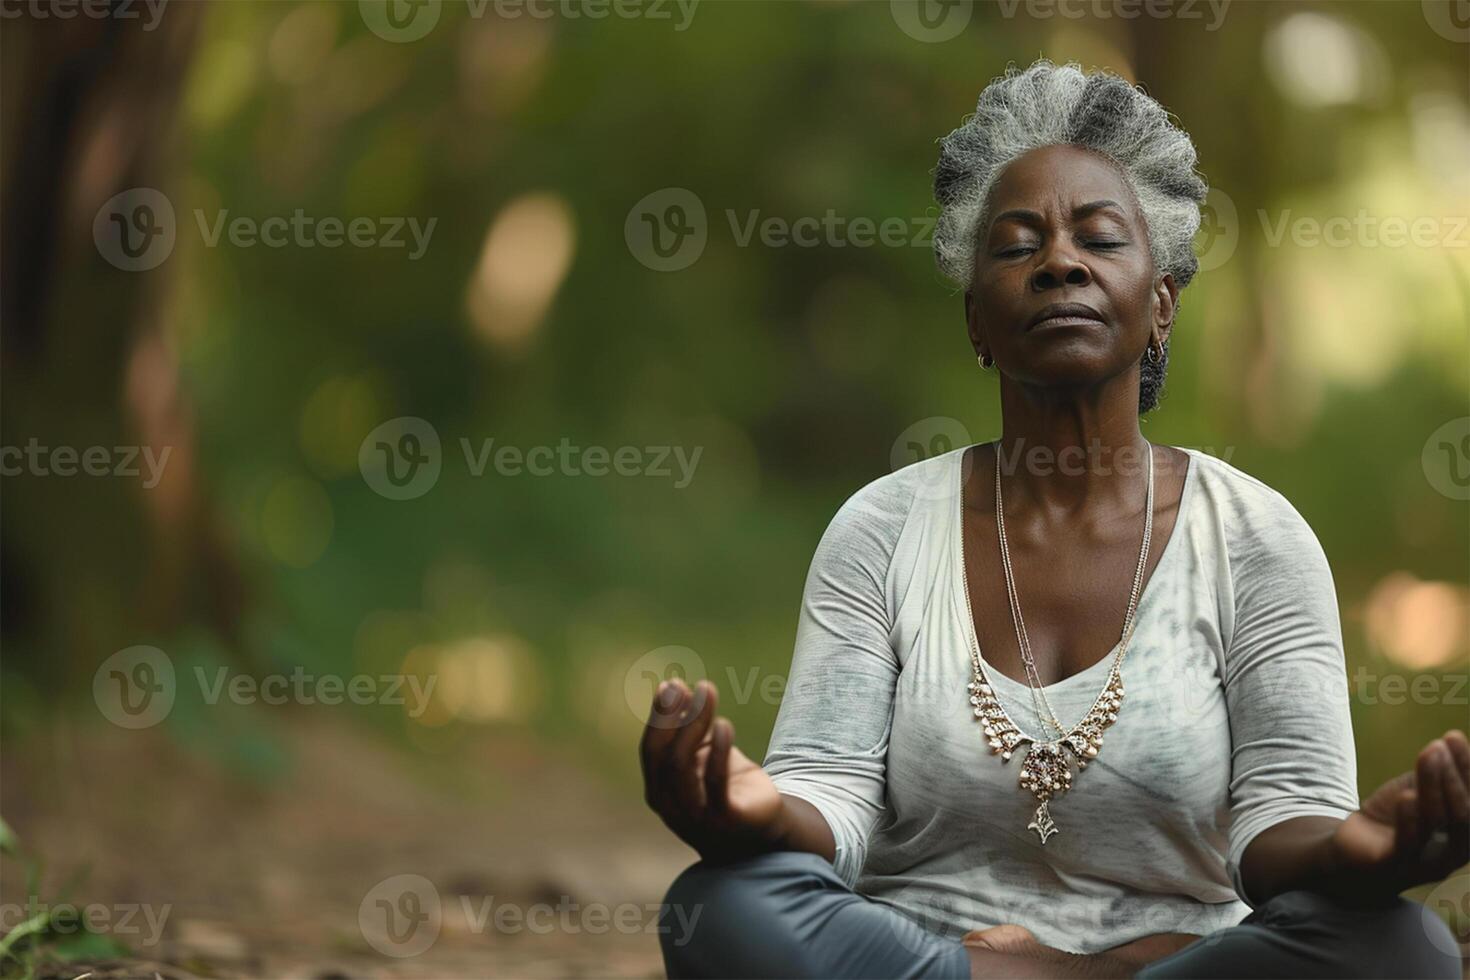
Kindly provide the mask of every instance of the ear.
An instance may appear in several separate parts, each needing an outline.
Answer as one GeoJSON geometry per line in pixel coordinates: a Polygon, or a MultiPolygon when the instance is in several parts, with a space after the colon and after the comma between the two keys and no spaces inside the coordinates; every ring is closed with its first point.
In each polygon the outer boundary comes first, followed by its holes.
{"type": "Polygon", "coordinates": [[[1166,273],[1159,279],[1154,288],[1153,319],[1153,333],[1159,346],[1166,343],[1170,336],[1178,307],[1179,288],[1172,274],[1166,273]]]}
{"type": "Polygon", "coordinates": [[[967,332],[977,356],[989,356],[989,349],[985,339],[985,333],[981,320],[981,313],[972,291],[967,290],[964,295],[965,316],[967,325],[967,332]]]}

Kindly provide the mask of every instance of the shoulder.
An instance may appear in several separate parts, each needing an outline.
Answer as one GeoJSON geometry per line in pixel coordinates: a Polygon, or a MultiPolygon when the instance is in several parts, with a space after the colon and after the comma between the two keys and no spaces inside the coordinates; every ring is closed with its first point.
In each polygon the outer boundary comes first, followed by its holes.
{"type": "Polygon", "coordinates": [[[958,471],[965,449],[940,454],[906,466],[874,479],[851,494],[834,514],[822,538],[818,553],[840,554],[886,565],[896,549],[905,528],[920,511],[952,501],[959,488],[958,471]]]}
{"type": "Polygon", "coordinates": [[[1284,586],[1281,575],[1330,573],[1325,553],[1313,528],[1292,501],[1274,487],[1223,459],[1201,450],[1188,449],[1196,469],[1198,495],[1212,512],[1226,547],[1229,566],[1238,587],[1242,578],[1266,577],[1284,586]]]}

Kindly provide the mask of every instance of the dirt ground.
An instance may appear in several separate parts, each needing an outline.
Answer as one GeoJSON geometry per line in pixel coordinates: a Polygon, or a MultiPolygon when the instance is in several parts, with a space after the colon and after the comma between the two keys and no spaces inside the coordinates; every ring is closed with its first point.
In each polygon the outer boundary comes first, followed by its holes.
{"type": "MultiPolygon", "coordinates": [[[[670,880],[694,857],[641,806],[551,748],[524,737],[481,736],[426,765],[380,738],[348,727],[292,724],[283,733],[295,756],[286,776],[265,782],[242,780],[155,730],[128,732],[98,726],[65,728],[0,752],[0,810],[25,847],[46,861],[44,893],[85,864],[91,869],[69,900],[107,905],[115,933],[132,948],[130,959],[53,963],[45,973],[69,979],[91,970],[93,977],[435,977],[662,977],[655,908],[670,880]],[[126,927],[122,916],[141,903],[126,927]]],[[[0,860],[0,902],[17,915],[27,889],[19,862],[0,860]]]]}

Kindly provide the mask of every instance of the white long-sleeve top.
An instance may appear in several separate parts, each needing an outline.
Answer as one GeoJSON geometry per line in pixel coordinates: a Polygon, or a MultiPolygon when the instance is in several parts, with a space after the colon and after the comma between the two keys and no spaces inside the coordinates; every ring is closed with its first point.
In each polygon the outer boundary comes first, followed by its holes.
{"type": "MultiPolygon", "coordinates": [[[[829,822],[836,842],[835,871],[859,893],[890,904],[944,935],[1010,922],[1025,925],[1047,946],[1090,953],[1155,932],[1209,933],[1234,924],[1250,911],[1240,884],[1238,861],[1255,834],[1280,821],[1302,815],[1346,816],[1357,808],[1356,767],[1338,609],[1330,567],[1314,532],[1284,496],[1222,460],[1192,449],[1174,530],[1139,602],[1136,629],[1123,668],[1126,697],[1099,755],[1049,807],[1059,830],[1043,846],[1028,825],[1038,801],[1016,783],[1024,747],[1007,763],[991,753],[969,700],[973,627],[967,617],[961,547],[961,449],[901,469],[862,488],[840,508],[817,547],[804,590],[791,673],[763,766],[781,791],[811,802],[829,822]]],[[[1044,689],[1062,724],[1075,725],[1098,695],[1112,661],[1111,653],[1091,668],[1044,689]]],[[[1010,716],[1030,735],[1044,732],[1025,685],[990,668],[989,680],[1010,716]]]]}

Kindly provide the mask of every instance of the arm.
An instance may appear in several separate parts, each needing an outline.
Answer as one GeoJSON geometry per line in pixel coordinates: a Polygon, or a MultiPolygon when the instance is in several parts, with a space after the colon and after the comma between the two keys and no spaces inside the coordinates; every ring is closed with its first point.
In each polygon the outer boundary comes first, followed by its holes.
{"type": "Polygon", "coordinates": [[[908,482],[891,476],[863,489],[838,510],[817,548],[804,587],[789,680],[763,765],[780,791],[827,824],[832,848],[828,854],[837,872],[849,885],[854,884],[865,860],[867,839],[883,808],[886,782],[886,756],[900,665],[892,644],[887,581],[892,559],[913,494],[908,482]]]}
{"type": "Polygon", "coordinates": [[[768,850],[801,850],[823,855],[851,884],[861,866],[868,833],[882,805],[883,769],[898,666],[889,642],[884,584],[888,561],[909,502],[894,480],[883,479],[859,492],[837,513],[818,546],[804,588],[791,674],[764,769],[733,746],[733,726],[716,714],[718,694],[712,684],[702,680],[692,689],[677,679],[660,684],[640,748],[647,802],[673,831],[709,861],[729,860],[768,850]]]}
{"type": "Polygon", "coordinates": [[[696,850],[706,862],[718,863],[773,850],[812,851],[831,861],[835,850],[831,833],[820,813],[805,800],[780,794],[764,771],[733,745],[733,727],[727,718],[717,717],[718,691],[711,682],[700,680],[692,689],[679,678],[659,684],[640,748],[647,803],[679,837],[696,850]]]}
{"type": "Polygon", "coordinates": [[[1407,888],[1444,878],[1470,859],[1470,743],[1463,732],[1452,730],[1420,750],[1413,770],[1388,781],[1343,821],[1318,817],[1300,817],[1277,824],[1258,835],[1245,852],[1242,873],[1251,886],[1268,895],[1295,889],[1322,891],[1355,903],[1375,904],[1394,897],[1407,888]]]}
{"type": "Polygon", "coordinates": [[[1292,889],[1318,890],[1351,900],[1372,902],[1396,896],[1403,888],[1442,876],[1466,860],[1470,839],[1470,748],[1458,731],[1433,742],[1421,752],[1414,771],[1391,781],[1358,806],[1356,768],[1338,611],[1330,567],[1312,530],[1286,500],[1272,492],[1247,513],[1233,538],[1229,561],[1233,599],[1233,627],[1226,655],[1225,687],[1232,742],[1230,869],[1240,896],[1253,906],[1292,889]],[[1446,829],[1465,846],[1448,846],[1433,834],[1446,829]]]}

